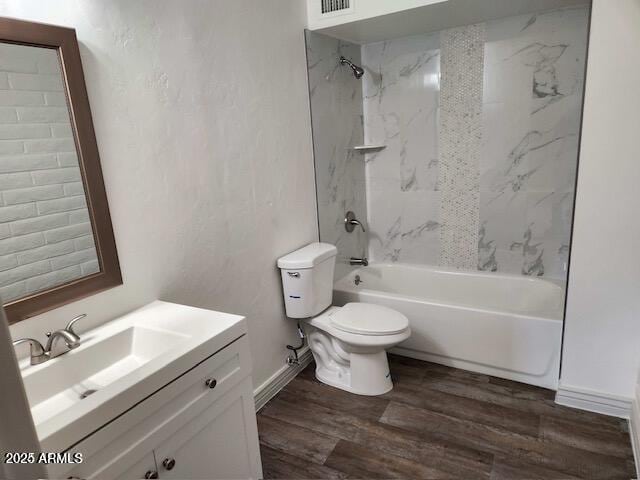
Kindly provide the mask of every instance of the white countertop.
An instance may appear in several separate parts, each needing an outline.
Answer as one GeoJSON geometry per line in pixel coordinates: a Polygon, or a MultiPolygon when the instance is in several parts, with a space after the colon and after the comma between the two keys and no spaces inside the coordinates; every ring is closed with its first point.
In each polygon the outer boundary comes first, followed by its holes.
{"type": "Polygon", "coordinates": [[[241,316],[164,302],[157,301],[81,335],[81,346],[58,357],[36,366],[29,365],[27,359],[21,363],[21,369],[37,432],[43,451],[63,451],[100,428],[205,359],[247,333],[246,320],[241,316]],[[80,401],[78,395],[81,389],[96,383],[101,387],[94,393],[80,401]]]}

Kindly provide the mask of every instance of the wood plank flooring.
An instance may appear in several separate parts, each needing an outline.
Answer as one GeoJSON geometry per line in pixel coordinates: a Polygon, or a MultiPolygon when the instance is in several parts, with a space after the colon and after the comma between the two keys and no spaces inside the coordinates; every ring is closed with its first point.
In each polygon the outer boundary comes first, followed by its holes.
{"type": "Polygon", "coordinates": [[[424,479],[628,479],[636,477],[627,421],[559,406],[554,403],[554,392],[518,383],[392,355],[389,360],[395,389],[380,397],[357,396],[322,384],[314,378],[314,364],[310,365],[259,412],[258,420],[264,476],[268,479],[419,478],[424,479]]]}

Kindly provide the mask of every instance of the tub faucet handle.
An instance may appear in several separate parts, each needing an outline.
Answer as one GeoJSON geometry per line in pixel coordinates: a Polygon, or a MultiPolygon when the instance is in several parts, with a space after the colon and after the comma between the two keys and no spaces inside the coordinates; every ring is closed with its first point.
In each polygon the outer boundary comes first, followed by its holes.
{"type": "Polygon", "coordinates": [[[355,215],[353,211],[348,211],[346,214],[344,219],[345,229],[348,233],[352,233],[357,225],[362,229],[363,233],[366,231],[362,223],[358,220],[357,220],[355,215]]]}

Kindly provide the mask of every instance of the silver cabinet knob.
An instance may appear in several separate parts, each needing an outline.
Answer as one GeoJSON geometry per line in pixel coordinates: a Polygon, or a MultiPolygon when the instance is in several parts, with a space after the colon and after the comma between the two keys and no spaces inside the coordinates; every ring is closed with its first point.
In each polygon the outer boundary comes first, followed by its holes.
{"type": "Polygon", "coordinates": [[[176,465],[175,459],[171,458],[165,458],[162,463],[163,467],[167,470],[171,470],[175,467],[175,463],[176,465]]]}
{"type": "Polygon", "coordinates": [[[145,479],[158,479],[159,477],[159,475],[157,471],[152,470],[145,472],[145,479]]]}
{"type": "Polygon", "coordinates": [[[217,380],[212,378],[205,380],[205,384],[208,388],[213,389],[215,388],[217,384],[217,380]]]}

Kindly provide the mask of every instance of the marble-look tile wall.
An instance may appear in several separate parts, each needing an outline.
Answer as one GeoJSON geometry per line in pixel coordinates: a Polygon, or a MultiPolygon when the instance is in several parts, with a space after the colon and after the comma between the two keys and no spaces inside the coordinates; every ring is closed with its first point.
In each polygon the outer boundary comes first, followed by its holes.
{"type": "MultiPolygon", "coordinates": [[[[571,223],[573,192],[576,172],[589,9],[585,7],[568,9],[492,21],[484,25],[485,34],[482,89],[482,123],[477,177],[480,195],[479,212],[478,269],[562,278],[565,274],[571,223]]],[[[439,179],[441,123],[439,119],[440,88],[448,83],[440,77],[440,33],[386,41],[362,46],[362,59],[366,72],[363,81],[363,95],[366,143],[386,143],[387,149],[366,156],[367,216],[370,229],[369,254],[376,261],[441,265],[441,199],[443,194],[439,179]]]]}
{"type": "Polygon", "coordinates": [[[374,261],[431,264],[438,264],[440,257],[440,192],[438,186],[439,159],[438,144],[438,120],[440,72],[439,34],[410,37],[362,46],[362,59],[366,71],[363,81],[366,144],[386,144],[385,150],[366,155],[367,191],[369,235],[369,255],[374,261]]]}
{"type": "Polygon", "coordinates": [[[344,218],[347,211],[353,211],[358,219],[366,221],[365,165],[363,155],[354,151],[353,146],[364,144],[362,82],[354,77],[350,68],[339,64],[341,55],[357,64],[361,64],[360,46],[308,31],[306,35],[309,82],[316,177],[320,240],[337,246],[339,252],[336,267],[336,277],[344,275],[349,268],[348,261],[350,256],[359,257],[366,255],[366,235],[358,229],[349,235],[344,228],[344,218]]]}
{"type": "Polygon", "coordinates": [[[556,11],[538,15],[517,17],[488,23],[485,50],[485,70],[483,108],[484,124],[480,172],[481,205],[480,210],[481,225],[479,247],[479,269],[565,278],[570,235],[579,142],[588,22],[588,8],[578,8],[556,11]]]}

